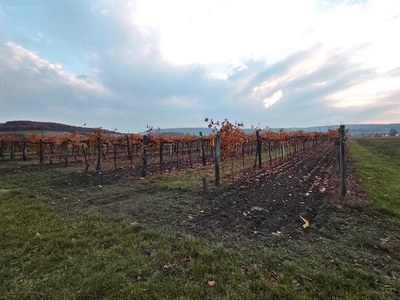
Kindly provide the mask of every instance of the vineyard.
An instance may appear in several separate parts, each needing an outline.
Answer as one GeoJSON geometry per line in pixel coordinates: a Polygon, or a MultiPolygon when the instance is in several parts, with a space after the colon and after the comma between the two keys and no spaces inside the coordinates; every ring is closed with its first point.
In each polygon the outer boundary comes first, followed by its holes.
{"type": "Polygon", "coordinates": [[[338,135],[336,130],[331,130],[326,133],[297,131],[288,132],[282,129],[278,132],[255,130],[250,134],[245,133],[241,128],[241,124],[233,124],[226,120],[221,123],[210,123],[209,127],[214,126],[214,133],[204,136],[200,131],[199,135],[163,133],[149,128],[146,135],[136,134],[115,134],[107,133],[100,128],[95,128],[93,132],[82,134],[76,132],[53,135],[40,136],[36,134],[25,135],[17,134],[0,134],[0,161],[31,161],[44,166],[56,167],[81,166],[86,171],[93,168],[97,171],[107,169],[130,168],[137,176],[144,177],[149,174],[162,174],[177,170],[216,164],[220,161],[241,161],[242,169],[253,167],[262,168],[263,164],[274,165],[283,160],[294,156],[299,152],[315,147],[325,141],[334,139],[338,135]]]}
{"type": "Polygon", "coordinates": [[[1,235],[4,241],[1,249],[0,292],[8,298],[29,299],[51,295],[57,298],[86,299],[92,298],[177,299],[241,299],[245,294],[247,299],[397,299],[400,294],[399,263],[400,235],[398,224],[398,171],[399,139],[365,140],[350,139],[345,145],[346,159],[341,168],[344,127],[324,133],[288,132],[283,130],[276,132],[255,130],[250,134],[245,134],[238,124],[224,123],[210,125],[216,127],[212,135],[178,135],[149,131],[144,135],[118,135],[97,129],[93,133],[50,135],[1,135],[0,180],[1,235]],[[204,170],[215,173],[219,159],[223,169],[235,165],[234,181],[222,176],[219,188],[201,188],[204,170]],[[345,168],[347,189],[343,195],[339,186],[341,174],[345,168]],[[189,183],[187,190],[174,185],[177,181],[189,183]],[[356,175],[357,168],[362,178],[356,175]]]}

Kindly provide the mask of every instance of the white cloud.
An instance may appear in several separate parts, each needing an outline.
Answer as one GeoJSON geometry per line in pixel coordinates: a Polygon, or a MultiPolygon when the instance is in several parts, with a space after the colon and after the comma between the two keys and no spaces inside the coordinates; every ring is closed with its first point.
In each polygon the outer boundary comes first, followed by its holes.
{"type": "Polygon", "coordinates": [[[6,9],[0,32],[0,82],[2,115],[14,119],[20,116],[53,116],[95,125],[127,131],[144,130],[146,124],[165,127],[188,126],[204,126],[204,117],[243,121],[246,125],[262,123],[272,127],[303,126],[345,121],[381,120],[398,121],[400,87],[398,82],[400,66],[400,45],[397,41],[400,18],[400,0],[345,1],[285,0],[281,1],[233,0],[173,0],[169,1],[139,0],[120,2],[109,0],[96,0],[89,3],[80,1],[46,5],[40,10],[24,10],[14,15],[6,9]],[[63,16],[54,15],[55,7],[63,7],[63,16]]]}
{"type": "Polygon", "coordinates": [[[363,64],[366,68],[370,67],[377,68],[382,72],[386,72],[394,65],[400,65],[400,57],[398,54],[400,50],[400,44],[396,40],[400,26],[400,2],[396,0],[372,0],[372,1],[350,4],[345,1],[341,4],[334,7],[322,13],[315,25],[313,34],[316,40],[328,47],[342,51],[342,52],[353,51],[353,59],[363,64]]]}
{"type": "Polygon", "coordinates": [[[112,94],[97,81],[96,70],[91,71],[86,74],[77,75],[66,72],[60,64],[50,62],[37,54],[11,42],[0,44],[0,85],[2,93],[0,100],[2,111],[2,116],[5,120],[20,119],[26,119],[63,122],[76,124],[91,123],[89,119],[96,115],[96,111],[105,104],[112,94]]]}
{"type": "Polygon", "coordinates": [[[365,81],[357,85],[352,86],[344,90],[336,92],[326,97],[327,100],[332,101],[332,106],[337,107],[344,108],[362,106],[378,106],[384,104],[382,102],[389,94],[395,90],[400,88],[400,77],[394,78],[386,77],[382,77],[371,80],[365,81]]]}
{"type": "Polygon", "coordinates": [[[178,96],[175,96],[168,98],[161,101],[161,104],[166,106],[170,106],[174,108],[181,109],[187,109],[200,108],[200,104],[198,100],[193,98],[191,99],[187,97],[178,96]]]}
{"type": "Polygon", "coordinates": [[[251,0],[246,2],[240,1],[191,1],[174,0],[165,2],[144,0],[137,2],[137,6],[132,15],[134,24],[145,30],[157,33],[160,39],[160,48],[163,55],[167,60],[175,64],[182,64],[197,63],[208,64],[214,62],[228,61],[236,66],[241,64],[243,59],[257,59],[271,57],[275,59],[282,58],[295,49],[304,46],[303,31],[308,28],[315,12],[312,7],[312,1],[276,1],[272,2],[251,0]]]}
{"type": "Polygon", "coordinates": [[[212,73],[208,75],[211,78],[217,79],[224,80],[228,79],[229,74],[222,72],[212,72],[212,73]]]}
{"type": "Polygon", "coordinates": [[[75,75],[65,72],[60,64],[56,63],[52,63],[38,56],[37,54],[11,42],[7,42],[3,53],[2,54],[2,63],[6,69],[2,71],[6,73],[8,68],[26,75],[30,74],[29,78],[33,81],[45,83],[56,82],[61,83],[64,85],[68,85],[72,88],[79,88],[91,90],[97,90],[100,92],[105,92],[104,88],[99,84],[92,81],[82,79],[75,75]]]}
{"type": "Polygon", "coordinates": [[[268,98],[263,101],[264,106],[267,108],[273,105],[274,104],[282,98],[283,94],[282,90],[278,90],[280,91],[275,92],[272,96],[268,98]]]}
{"type": "MultiPolygon", "coordinates": [[[[358,50],[352,59],[363,62],[367,66],[378,67],[387,69],[391,65],[400,63],[400,44],[393,40],[400,26],[400,2],[396,0],[384,0],[355,3],[344,1],[338,5],[324,6],[316,6],[314,1],[295,1],[291,0],[277,1],[259,1],[255,0],[243,1],[195,1],[179,0],[163,1],[139,0],[131,13],[132,22],[150,35],[157,35],[159,39],[158,47],[166,60],[172,63],[180,65],[195,63],[209,65],[213,63],[229,62],[231,68],[242,65],[245,59],[264,60],[272,63],[284,58],[294,52],[307,49],[316,45],[324,45],[326,51],[339,51],[343,52],[358,50]]],[[[219,70],[225,74],[232,70],[219,70]]]]}

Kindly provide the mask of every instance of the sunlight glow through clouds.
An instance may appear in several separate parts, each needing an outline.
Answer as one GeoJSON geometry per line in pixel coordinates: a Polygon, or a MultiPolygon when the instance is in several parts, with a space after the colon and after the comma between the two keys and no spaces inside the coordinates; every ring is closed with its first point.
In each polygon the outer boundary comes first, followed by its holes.
{"type": "Polygon", "coordinates": [[[314,38],[326,46],[339,51],[355,51],[353,58],[361,63],[366,67],[377,67],[379,71],[384,72],[390,69],[392,65],[400,65],[400,43],[393,43],[393,39],[398,35],[398,31],[400,27],[400,1],[396,0],[373,0],[366,3],[362,2],[348,5],[347,1],[322,13],[316,25],[314,33],[314,38]]]}
{"type": "MultiPolygon", "coordinates": [[[[344,2],[336,6],[315,6],[316,1],[259,1],[255,0],[245,1],[201,1],[173,0],[169,1],[139,0],[132,14],[133,23],[144,31],[159,35],[159,46],[164,59],[177,65],[192,64],[208,64],[225,61],[230,63],[233,67],[240,66],[244,59],[262,59],[271,63],[283,58],[292,53],[312,47],[318,44],[324,44],[326,48],[337,51],[347,51],[359,45],[365,45],[354,58],[374,67],[381,65],[388,67],[391,61],[400,62],[400,45],[393,50],[393,40],[397,30],[393,22],[400,24],[400,18],[396,18],[400,13],[400,0],[386,0],[372,1],[368,4],[344,2]],[[381,56],[382,52],[390,55],[381,56]],[[389,12],[387,6],[392,8],[389,12]]],[[[216,73],[230,72],[226,70],[215,70],[216,73]]]]}
{"type": "MultiPolygon", "coordinates": [[[[205,67],[210,78],[227,80],[234,69],[243,67],[246,60],[264,60],[268,66],[299,51],[312,49],[309,55],[290,67],[286,72],[274,75],[252,87],[251,95],[267,108],[279,101],[285,92],[286,86],[298,78],[314,72],[330,62],[330,58],[339,54],[345,55],[349,61],[383,74],[395,66],[400,65],[400,43],[394,46],[393,40],[400,25],[400,0],[378,0],[354,2],[345,1],[337,3],[308,1],[239,1],[201,1],[172,0],[167,2],[152,0],[139,0],[134,12],[133,23],[148,32],[159,35],[159,49],[164,59],[170,63],[177,65],[199,64],[205,67]]],[[[394,89],[398,89],[397,80],[387,78],[360,84],[330,95],[325,98],[335,100],[334,106],[341,108],[365,105],[375,103],[382,97],[394,89]]],[[[309,83],[316,87],[326,86],[326,82],[309,83]]]]}
{"type": "Polygon", "coordinates": [[[273,105],[274,104],[282,98],[283,94],[282,90],[278,90],[280,91],[275,92],[272,96],[268,98],[263,101],[264,106],[267,108],[273,105]]]}
{"type": "Polygon", "coordinates": [[[138,26],[144,28],[151,28],[160,35],[160,48],[165,60],[178,65],[194,63],[208,64],[214,62],[228,61],[235,66],[241,65],[243,59],[264,59],[268,57],[276,60],[284,57],[304,44],[303,31],[310,26],[315,14],[312,7],[312,1],[290,1],[286,0],[273,2],[252,0],[244,2],[239,0],[233,1],[191,1],[173,0],[165,2],[143,0],[137,2],[137,9],[133,14],[133,22],[138,26]]]}
{"type": "MultiPolygon", "coordinates": [[[[329,51],[326,50],[319,47],[314,49],[309,56],[304,58],[300,61],[295,63],[287,69],[288,70],[281,75],[272,74],[271,77],[264,81],[260,84],[253,87],[252,94],[256,99],[262,99],[263,104],[267,108],[278,101],[282,97],[283,93],[282,89],[277,92],[275,91],[283,86],[287,86],[298,78],[305,75],[310,74],[317,70],[325,63],[329,60],[329,51]],[[268,96],[265,100],[266,95],[271,95],[273,92],[273,96],[268,96]]],[[[327,84],[327,82],[318,82],[310,84],[313,86],[322,86],[327,84]]]]}
{"type": "Polygon", "coordinates": [[[362,106],[374,104],[375,105],[381,104],[380,102],[382,98],[386,96],[393,90],[400,88],[400,77],[396,78],[380,78],[364,82],[358,85],[351,87],[347,89],[333,94],[326,97],[327,99],[332,101],[333,106],[343,108],[355,106],[362,106]]]}

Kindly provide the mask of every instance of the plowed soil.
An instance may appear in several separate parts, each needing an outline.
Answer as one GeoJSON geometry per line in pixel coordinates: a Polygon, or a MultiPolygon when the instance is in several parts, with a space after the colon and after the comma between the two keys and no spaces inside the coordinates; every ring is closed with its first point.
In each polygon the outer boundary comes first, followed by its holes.
{"type": "MultiPolygon", "coordinates": [[[[339,235],[349,227],[348,223],[354,211],[367,215],[373,213],[368,209],[369,203],[358,179],[354,175],[354,171],[350,159],[348,163],[347,185],[349,190],[344,198],[339,196],[339,179],[337,150],[333,143],[326,142],[312,149],[300,152],[292,157],[273,166],[265,165],[263,169],[241,177],[233,182],[223,184],[217,188],[210,187],[207,191],[186,191],[162,189],[150,179],[140,180],[137,168],[128,168],[95,172],[69,172],[59,168],[54,171],[59,173],[47,179],[41,178],[37,185],[38,191],[50,197],[52,205],[71,215],[79,214],[88,210],[99,210],[112,217],[120,218],[157,229],[166,230],[170,232],[181,232],[216,240],[232,246],[253,243],[254,240],[269,243],[279,244],[297,240],[312,240],[321,237],[333,238],[339,235]]],[[[24,169],[24,174],[34,171],[37,167],[24,169]]]]}
{"type": "Polygon", "coordinates": [[[348,222],[341,220],[336,225],[333,216],[341,213],[346,214],[354,210],[370,213],[368,209],[369,202],[359,182],[355,177],[351,161],[348,162],[347,187],[348,191],[345,197],[340,196],[339,187],[340,181],[339,176],[337,150],[331,143],[324,143],[311,150],[303,152],[276,167],[268,168],[237,182],[227,188],[218,190],[205,196],[204,209],[189,222],[191,230],[194,234],[216,236],[228,243],[236,244],[252,238],[265,243],[284,243],[292,240],[317,239],[324,236],[332,239],[348,227],[348,222]]]}
{"type": "Polygon", "coordinates": [[[211,242],[235,249],[248,249],[252,251],[268,248],[278,248],[277,253],[284,250],[291,258],[312,256],[317,252],[330,262],[334,263],[336,257],[344,258],[347,262],[392,278],[398,270],[391,267],[393,259],[399,259],[400,233],[397,226],[389,221],[371,206],[362,187],[361,181],[357,179],[351,157],[347,157],[347,192],[344,198],[339,195],[339,180],[337,148],[328,141],[312,149],[300,152],[290,158],[271,167],[266,165],[262,170],[251,172],[233,182],[224,182],[219,188],[211,187],[207,190],[191,191],[171,190],[160,187],[152,178],[140,179],[137,170],[132,168],[85,172],[79,168],[71,169],[57,168],[51,169],[39,165],[1,166],[0,174],[13,172],[22,186],[33,186],[33,192],[45,195],[49,200],[49,205],[69,216],[85,214],[89,211],[98,211],[118,220],[128,221],[133,226],[144,226],[171,234],[183,234],[203,238],[211,242]]]}

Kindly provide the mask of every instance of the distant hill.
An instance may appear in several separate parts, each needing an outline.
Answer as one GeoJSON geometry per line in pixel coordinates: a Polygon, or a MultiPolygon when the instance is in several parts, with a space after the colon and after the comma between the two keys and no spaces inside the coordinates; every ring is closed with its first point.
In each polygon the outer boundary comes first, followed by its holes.
{"type": "MultiPolygon", "coordinates": [[[[389,131],[393,129],[400,133],[400,124],[349,124],[344,127],[349,130],[349,134],[357,136],[380,135],[385,135],[389,133],[389,131]]],[[[195,127],[193,128],[171,128],[161,129],[160,131],[165,133],[198,134],[200,131],[204,135],[210,134],[213,130],[209,128],[195,127]]],[[[293,131],[302,130],[306,132],[326,132],[330,129],[337,129],[341,125],[334,125],[330,126],[320,126],[301,128],[299,127],[283,128],[288,131],[293,131]]],[[[281,128],[265,128],[274,132],[278,132],[281,128]]],[[[255,131],[252,129],[242,129],[247,133],[251,133],[255,131]]]]}
{"type": "MultiPolygon", "coordinates": [[[[48,132],[64,132],[71,133],[76,131],[81,134],[89,132],[93,132],[93,128],[73,126],[59,123],[47,122],[25,121],[9,121],[5,123],[0,123],[0,132],[14,132],[33,131],[36,133],[40,133],[41,131],[48,132]]],[[[378,135],[387,135],[391,129],[395,130],[400,133],[400,123],[395,124],[351,124],[345,125],[351,135],[361,136],[378,135]]],[[[205,127],[188,127],[186,128],[170,128],[160,129],[160,133],[169,133],[184,134],[188,133],[198,135],[200,131],[204,135],[212,134],[212,129],[205,127]]],[[[288,131],[293,131],[302,130],[308,132],[308,131],[325,132],[329,129],[334,129],[339,128],[339,125],[334,125],[330,126],[320,126],[301,128],[297,127],[283,128],[288,131]]],[[[264,128],[276,132],[282,128],[264,128]]],[[[252,129],[243,129],[247,133],[251,133],[255,131],[252,129]]],[[[108,133],[115,133],[117,132],[105,130],[108,133]]],[[[141,133],[146,135],[146,132],[141,133]]]]}
{"type": "MultiPolygon", "coordinates": [[[[352,135],[359,136],[381,135],[385,135],[389,134],[390,130],[395,130],[400,133],[400,123],[396,124],[345,124],[345,128],[349,130],[348,133],[352,135]]],[[[307,131],[320,131],[324,132],[331,128],[339,128],[339,124],[335,126],[327,126],[311,127],[301,129],[307,131]]]]}
{"type": "MultiPolygon", "coordinates": [[[[28,121],[22,120],[24,121],[9,121],[5,123],[0,123],[0,132],[11,132],[32,131],[36,131],[40,132],[42,131],[61,132],[65,132],[69,133],[76,132],[82,134],[90,132],[93,132],[93,128],[81,127],[73,126],[59,123],[47,122],[28,121]]],[[[116,132],[104,130],[109,133],[114,133],[116,132]]]]}

